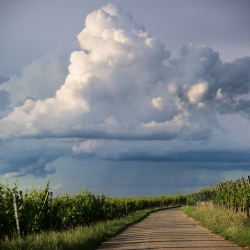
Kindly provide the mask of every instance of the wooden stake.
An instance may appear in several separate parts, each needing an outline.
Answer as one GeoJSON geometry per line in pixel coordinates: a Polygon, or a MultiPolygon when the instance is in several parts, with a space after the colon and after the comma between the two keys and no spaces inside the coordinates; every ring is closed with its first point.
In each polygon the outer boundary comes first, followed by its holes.
{"type": "Polygon", "coordinates": [[[240,183],[238,179],[236,180],[237,188],[238,190],[240,187],[240,183]]]}
{"type": "MultiPolygon", "coordinates": [[[[49,200],[50,210],[52,210],[52,204],[53,196],[53,192],[50,192],[49,195],[49,200]]],[[[52,228],[53,227],[51,217],[50,215],[50,228],[52,228]]]]}
{"type": "Polygon", "coordinates": [[[241,180],[242,180],[242,183],[245,189],[245,180],[243,176],[241,180]]]}
{"type": "Polygon", "coordinates": [[[45,205],[49,195],[49,192],[47,192],[45,199],[40,212],[39,215],[38,219],[39,218],[40,221],[40,217],[44,208],[45,205]]]}
{"type": "Polygon", "coordinates": [[[16,222],[16,225],[19,238],[20,236],[20,226],[19,224],[18,213],[16,199],[16,193],[14,192],[12,192],[13,200],[14,210],[16,222]]]}
{"type": "Polygon", "coordinates": [[[29,232],[29,224],[26,211],[24,202],[23,198],[23,194],[22,191],[19,191],[20,199],[23,206],[24,212],[26,223],[26,228],[28,234],[29,232]]]}

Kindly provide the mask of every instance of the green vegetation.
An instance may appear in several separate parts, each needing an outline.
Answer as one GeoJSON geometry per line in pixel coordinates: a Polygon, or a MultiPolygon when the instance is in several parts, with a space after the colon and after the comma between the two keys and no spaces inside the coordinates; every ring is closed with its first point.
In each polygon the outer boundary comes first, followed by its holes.
{"type": "Polygon", "coordinates": [[[189,216],[196,220],[200,222],[202,226],[206,227],[214,233],[218,234],[225,238],[238,244],[241,246],[246,246],[250,247],[250,239],[249,235],[250,231],[250,221],[245,214],[241,213],[234,213],[232,210],[223,208],[224,207],[218,206],[206,206],[186,207],[182,207],[180,210],[189,216]]]}
{"type": "Polygon", "coordinates": [[[7,239],[1,242],[0,248],[4,250],[48,250],[62,250],[60,249],[73,250],[83,249],[89,250],[96,249],[100,243],[115,235],[129,225],[139,221],[149,214],[151,212],[157,211],[160,209],[147,209],[135,212],[119,219],[110,220],[103,222],[99,222],[95,224],[88,226],[84,226],[59,232],[44,232],[34,235],[29,235],[24,238],[18,238],[10,240],[7,239]]]}
{"type": "Polygon", "coordinates": [[[58,195],[51,199],[51,192],[49,192],[49,182],[44,190],[38,190],[34,188],[29,192],[25,190],[23,197],[18,191],[17,183],[12,190],[7,183],[6,185],[0,185],[0,240],[6,239],[6,235],[10,239],[17,238],[18,234],[16,224],[13,202],[13,194],[16,198],[17,210],[20,228],[20,235],[24,237],[30,234],[35,234],[47,231],[60,231],[75,228],[78,226],[88,226],[99,222],[123,217],[131,213],[139,210],[150,209],[158,207],[164,207],[185,204],[185,196],[180,195],[174,196],[145,197],[135,198],[109,198],[102,194],[96,195],[88,190],[84,190],[74,195],[65,194],[62,196],[58,195]]]}
{"type": "Polygon", "coordinates": [[[230,240],[235,242],[243,246],[250,246],[250,223],[248,218],[250,205],[250,176],[247,181],[243,178],[235,181],[224,181],[215,186],[200,189],[199,193],[195,193],[187,195],[179,195],[152,197],[128,198],[109,198],[102,194],[97,195],[87,190],[83,190],[74,195],[65,194],[61,196],[57,194],[52,200],[52,194],[49,190],[49,182],[44,190],[33,188],[30,191],[26,190],[23,195],[19,191],[16,183],[13,189],[9,187],[8,182],[4,185],[0,183],[0,249],[94,249],[103,241],[116,234],[130,224],[136,222],[144,217],[149,213],[158,209],[186,204],[191,205],[204,201],[213,205],[209,206],[191,207],[182,208],[182,211],[202,223],[202,225],[230,240]],[[13,203],[16,198],[17,212],[19,218],[20,232],[20,237],[18,235],[13,203]]]}
{"type": "Polygon", "coordinates": [[[250,175],[247,179],[243,178],[233,181],[226,180],[219,183],[215,186],[200,188],[198,193],[193,193],[186,196],[186,205],[197,205],[199,206],[182,208],[181,210],[189,216],[200,222],[205,227],[209,229],[213,232],[219,234],[225,238],[234,242],[242,246],[250,246],[250,239],[249,235],[250,229],[250,222],[249,218],[250,210],[250,175]]]}
{"type": "Polygon", "coordinates": [[[243,176],[242,178],[234,181],[229,181],[227,180],[216,185],[217,186],[212,186],[204,188],[200,188],[199,193],[196,193],[187,195],[187,205],[195,205],[196,202],[207,201],[211,201],[215,204],[222,206],[228,209],[231,209],[236,212],[241,212],[246,213],[249,217],[250,199],[250,176],[246,181],[243,176]]]}

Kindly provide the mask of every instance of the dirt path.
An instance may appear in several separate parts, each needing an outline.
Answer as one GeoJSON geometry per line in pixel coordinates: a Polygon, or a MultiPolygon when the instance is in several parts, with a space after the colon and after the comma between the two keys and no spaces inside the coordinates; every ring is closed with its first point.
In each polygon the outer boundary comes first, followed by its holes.
{"type": "Polygon", "coordinates": [[[129,227],[119,234],[108,241],[103,243],[97,250],[108,249],[118,250],[125,249],[177,249],[210,249],[241,250],[243,249],[212,233],[208,230],[202,227],[176,209],[169,209],[163,210],[151,214],[142,221],[129,227]]]}

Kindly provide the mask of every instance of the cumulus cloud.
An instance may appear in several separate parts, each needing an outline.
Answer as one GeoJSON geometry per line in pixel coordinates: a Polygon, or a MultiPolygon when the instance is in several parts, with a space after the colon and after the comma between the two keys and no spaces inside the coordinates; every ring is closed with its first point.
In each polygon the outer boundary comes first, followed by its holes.
{"type": "MultiPolygon", "coordinates": [[[[12,109],[0,121],[0,138],[20,143],[19,138],[28,138],[35,143],[37,150],[33,158],[26,151],[27,159],[18,160],[29,167],[20,166],[13,167],[10,173],[44,175],[55,172],[52,161],[63,154],[72,154],[78,157],[91,154],[99,158],[109,159],[110,154],[114,154],[110,159],[135,159],[141,156],[151,159],[195,159],[192,154],[205,144],[214,142],[218,132],[223,142],[234,141],[225,137],[227,125],[223,127],[220,116],[227,115],[239,115],[240,119],[249,119],[250,100],[249,96],[250,82],[250,57],[245,57],[226,64],[220,60],[219,53],[203,45],[187,45],[182,47],[179,58],[170,59],[170,51],[165,49],[165,45],[147,31],[144,26],[134,21],[131,13],[124,11],[119,5],[109,4],[104,7],[91,13],[86,17],[84,29],[77,36],[81,50],[73,52],[70,57],[69,72],[64,82],[62,78],[64,71],[57,54],[48,54],[43,58],[32,63],[23,70],[21,77],[11,76],[9,82],[1,86],[6,99],[1,105],[5,108],[12,101],[12,109]],[[56,142],[53,146],[46,146],[33,138],[54,138],[56,142]],[[141,140],[151,143],[145,151],[140,151],[141,140]],[[167,153],[174,141],[181,142],[171,154],[167,153]],[[59,138],[68,138],[70,143],[61,145],[59,138]],[[182,145],[186,153],[181,155],[176,153],[182,145]],[[118,141],[127,141],[131,144],[125,146],[118,141]],[[203,142],[197,148],[193,142],[203,142]],[[159,141],[168,145],[166,149],[159,141]],[[75,138],[81,142],[75,143],[75,138]],[[113,152],[107,148],[114,148],[113,152]]],[[[3,156],[10,166],[17,162],[18,157],[3,156]]],[[[204,153],[198,153],[201,161],[207,157],[206,152],[213,152],[205,146],[204,153]]]]}
{"type": "Polygon", "coordinates": [[[208,88],[207,83],[198,83],[200,84],[196,84],[191,87],[187,94],[188,96],[188,100],[189,98],[190,103],[195,104],[199,102],[200,101],[207,90],[208,88]]]}
{"type": "MultiPolygon", "coordinates": [[[[20,76],[15,75],[8,77],[8,83],[3,84],[1,88],[9,92],[11,101],[13,106],[22,105],[26,99],[32,99],[36,100],[48,98],[54,96],[56,91],[58,90],[63,83],[68,72],[68,68],[67,70],[69,60],[68,58],[70,53],[66,49],[64,50],[59,49],[59,50],[51,52],[47,52],[44,56],[34,61],[25,67],[22,71],[20,76]]],[[[1,74],[0,77],[1,80],[1,74]]]]}
{"type": "Polygon", "coordinates": [[[162,110],[163,106],[162,108],[162,98],[160,97],[156,98],[153,98],[151,102],[151,103],[153,106],[154,107],[158,109],[158,110],[162,110]]]}
{"type": "Polygon", "coordinates": [[[176,110],[174,103],[177,95],[168,92],[168,74],[169,68],[165,62],[170,57],[170,52],[165,49],[165,45],[145,31],[145,27],[134,21],[131,14],[123,11],[121,6],[110,4],[88,15],[86,19],[86,26],[78,36],[79,41],[82,51],[76,51],[71,54],[69,70],[69,74],[60,89],[56,92],[55,97],[36,101],[30,99],[24,102],[22,106],[14,108],[13,112],[1,120],[1,137],[17,136],[74,137],[90,137],[147,139],[155,136],[171,139],[177,137],[197,128],[197,135],[200,129],[199,124],[190,124],[186,118],[186,106],[176,110]]]}

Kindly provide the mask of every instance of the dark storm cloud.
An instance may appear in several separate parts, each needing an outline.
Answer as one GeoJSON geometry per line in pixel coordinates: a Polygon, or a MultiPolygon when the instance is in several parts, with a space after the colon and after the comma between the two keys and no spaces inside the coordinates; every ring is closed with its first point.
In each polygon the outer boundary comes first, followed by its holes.
{"type": "Polygon", "coordinates": [[[155,141],[151,142],[135,141],[121,141],[115,140],[111,141],[107,140],[87,140],[81,144],[72,148],[73,152],[76,157],[95,157],[102,160],[123,161],[137,161],[160,162],[192,162],[215,163],[243,163],[250,162],[250,155],[248,150],[240,149],[237,150],[233,148],[221,148],[221,146],[207,148],[202,143],[178,142],[177,141],[173,142],[155,141]]]}
{"type": "Polygon", "coordinates": [[[224,150],[226,151],[220,150],[215,150],[203,151],[201,152],[197,150],[198,151],[184,152],[177,152],[172,154],[155,157],[149,157],[148,154],[128,155],[121,155],[121,157],[114,160],[139,161],[148,161],[155,162],[159,161],[166,162],[201,162],[228,163],[239,163],[250,162],[250,155],[248,150],[246,151],[232,151],[224,150]]]}
{"type": "Polygon", "coordinates": [[[66,141],[60,140],[57,142],[48,139],[42,140],[30,139],[28,140],[4,140],[0,141],[0,164],[1,162],[0,174],[6,174],[7,177],[20,176],[25,176],[44,177],[49,174],[55,173],[56,169],[53,164],[54,160],[63,155],[67,155],[67,153],[72,145],[66,141]]]}

